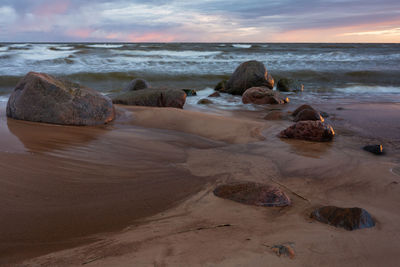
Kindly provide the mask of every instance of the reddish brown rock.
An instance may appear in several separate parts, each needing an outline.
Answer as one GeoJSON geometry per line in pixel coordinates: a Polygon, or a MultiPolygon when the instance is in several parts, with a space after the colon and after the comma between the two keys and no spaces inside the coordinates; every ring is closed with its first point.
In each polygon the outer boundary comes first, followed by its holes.
{"type": "Polygon", "coordinates": [[[280,93],[264,87],[253,87],[248,89],[247,89],[242,96],[242,102],[245,104],[251,103],[256,104],[284,104],[289,102],[288,98],[281,95],[280,93]]]}
{"type": "Polygon", "coordinates": [[[220,97],[221,96],[219,92],[215,92],[211,94],[207,97],[220,97]]]}
{"type": "Polygon", "coordinates": [[[298,113],[302,111],[307,109],[310,110],[316,110],[313,107],[307,104],[303,104],[294,111],[292,112],[292,116],[295,116],[293,117],[297,116],[298,113]]]}
{"type": "Polygon", "coordinates": [[[245,204],[252,205],[260,206],[275,207],[287,206],[291,204],[290,198],[282,191],[278,188],[266,185],[259,184],[250,182],[245,182],[241,183],[237,183],[222,185],[218,186],[214,191],[215,195],[222,198],[228,199],[245,204]]]}
{"type": "Polygon", "coordinates": [[[248,61],[241,64],[239,66],[232,75],[226,84],[224,88],[224,92],[236,95],[242,95],[248,88],[255,87],[266,87],[272,89],[274,85],[274,80],[267,70],[263,63],[258,61],[252,60],[254,61],[248,61]]]}
{"type": "Polygon", "coordinates": [[[300,121],[293,125],[282,131],[278,136],[284,138],[290,138],[306,140],[313,141],[320,141],[318,142],[331,141],[333,138],[335,133],[332,127],[320,121],[300,121]]]}
{"type": "Polygon", "coordinates": [[[291,258],[289,259],[294,259],[295,257],[295,252],[292,243],[286,243],[288,244],[284,244],[276,245],[272,246],[271,250],[276,253],[277,256],[281,257],[282,255],[291,258]]]}
{"type": "Polygon", "coordinates": [[[112,102],[109,98],[90,88],[79,85],[65,80],[61,80],[47,74],[41,73],[30,72],[20,81],[12,93],[7,104],[7,116],[14,119],[67,125],[96,125],[108,123],[114,119],[115,113],[112,102]]]}
{"type": "Polygon", "coordinates": [[[365,210],[361,208],[341,208],[333,206],[325,206],[315,210],[311,213],[311,217],[323,223],[343,228],[347,230],[353,230],[373,227],[375,226],[375,222],[370,214],[365,210]]]}
{"type": "Polygon", "coordinates": [[[143,106],[162,107],[166,107],[183,108],[186,100],[186,94],[183,90],[177,89],[164,89],[148,88],[144,90],[139,90],[126,92],[118,95],[113,98],[113,103],[116,104],[130,105],[143,106]]]}
{"type": "Polygon", "coordinates": [[[309,120],[318,121],[324,122],[324,119],[319,112],[313,109],[304,109],[297,113],[297,114],[294,119],[295,122],[301,121],[305,121],[309,120]]]}

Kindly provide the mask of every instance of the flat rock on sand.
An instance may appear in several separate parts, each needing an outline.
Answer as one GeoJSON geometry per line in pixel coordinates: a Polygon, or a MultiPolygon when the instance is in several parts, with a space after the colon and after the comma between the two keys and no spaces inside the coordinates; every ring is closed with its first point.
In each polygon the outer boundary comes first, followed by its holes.
{"type": "Polygon", "coordinates": [[[311,217],[321,222],[348,230],[353,230],[374,227],[375,223],[370,214],[365,210],[361,208],[341,208],[333,206],[325,206],[320,208],[313,211],[311,217]]]}
{"type": "Polygon", "coordinates": [[[64,80],[60,80],[47,74],[41,73],[29,72],[18,84],[12,93],[8,101],[7,108],[7,116],[14,119],[24,120],[29,121],[68,125],[96,125],[108,123],[114,119],[115,113],[113,105],[110,99],[90,88],[64,80]]]}
{"type": "Polygon", "coordinates": [[[289,102],[288,98],[283,96],[278,92],[277,92],[265,87],[253,87],[248,89],[247,89],[242,96],[242,102],[245,104],[252,103],[261,105],[264,104],[284,104],[289,102]]]}
{"type": "Polygon", "coordinates": [[[241,203],[251,205],[271,207],[278,207],[287,206],[291,204],[291,200],[283,191],[278,188],[271,186],[248,182],[243,183],[237,183],[222,185],[218,186],[214,191],[214,194],[219,197],[232,200],[241,203]]]}

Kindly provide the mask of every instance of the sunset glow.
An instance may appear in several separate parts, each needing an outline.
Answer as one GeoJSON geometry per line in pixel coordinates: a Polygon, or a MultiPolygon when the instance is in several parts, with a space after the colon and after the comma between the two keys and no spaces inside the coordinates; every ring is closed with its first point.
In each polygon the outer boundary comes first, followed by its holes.
{"type": "Polygon", "coordinates": [[[158,1],[94,0],[85,1],[71,0],[41,0],[37,1],[19,0],[1,0],[0,5],[0,41],[40,41],[145,42],[400,42],[400,2],[388,0],[382,2],[372,1],[349,1],[345,2],[333,0],[315,2],[311,0],[301,1],[249,1],[244,5],[240,1],[211,0],[196,2],[162,0],[158,1]]]}

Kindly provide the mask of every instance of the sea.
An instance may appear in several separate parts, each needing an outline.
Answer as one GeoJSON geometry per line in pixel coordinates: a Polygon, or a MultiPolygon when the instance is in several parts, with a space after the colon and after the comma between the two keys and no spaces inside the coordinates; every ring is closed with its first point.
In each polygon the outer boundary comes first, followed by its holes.
{"type": "MultiPolygon", "coordinates": [[[[154,87],[189,88],[198,90],[200,96],[187,101],[195,105],[199,97],[206,97],[213,89],[218,82],[229,77],[240,63],[250,60],[262,61],[276,82],[283,77],[296,79],[304,84],[304,92],[290,97],[307,102],[340,101],[375,102],[400,102],[400,44],[361,44],[311,43],[0,43],[0,101],[7,101],[9,95],[20,79],[30,71],[49,73],[93,88],[105,94],[119,91],[135,78],[144,78],[154,87]]],[[[218,100],[220,105],[229,107],[234,106],[240,102],[239,98],[224,98],[218,100]]]]}

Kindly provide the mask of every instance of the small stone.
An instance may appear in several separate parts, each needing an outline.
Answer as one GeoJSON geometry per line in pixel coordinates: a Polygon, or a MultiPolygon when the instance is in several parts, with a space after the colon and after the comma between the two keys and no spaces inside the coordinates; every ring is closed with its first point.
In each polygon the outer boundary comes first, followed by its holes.
{"type": "Polygon", "coordinates": [[[253,87],[248,89],[243,93],[242,97],[242,101],[245,105],[250,103],[262,105],[265,104],[284,104],[289,102],[288,98],[283,96],[278,92],[272,90],[265,87],[253,87]]]}
{"type": "Polygon", "coordinates": [[[344,108],[342,107],[337,107],[336,110],[344,110],[344,108]]]}
{"type": "Polygon", "coordinates": [[[223,80],[217,84],[214,89],[216,91],[225,92],[227,81],[228,80],[223,80]]]}
{"type": "Polygon", "coordinates": [[[206,105],[210,104],[214,104],[213,103],[211,100],[207,99],[201,99],[196,103],[199,104],[206,105]]]}
{"type": "Polygon", "coordinates": [[[280,207],[287,206],[291,204],[291,200],[283,191],[278,188],[271,186],[265,185],[249,182],[243,182],[241,183],[237,183],[221,185],[214,190],[214,194],[219,197],[232,200],[241,203],[251,205],[271,207],[280,207]]]}
{"type": "Polygon", "coordinates": [[[298,81],[293,79],[283,78],[279,80],[277,84],[277,90],[287,92],[299,92],[303,91],[304,87],[305,86],[298,81]]]}
{"type": "Polygon", "coordinates": [[[220,97],[221,96],[219,92],[215,92],[211,94],[207,97],[220,97]]]}
{"type": "Polygon", "coordinates": [[[295,252],[293,248],[290,244],[283,244],[279,245],[275,245],[271,247],[272,251],[276,253],[279,257],[283,255],[290,258],[290,259],[294,259],[295,255],[295,252]]]}
{"type": "Polygon", "coordinates": [[[147,89],[145,88],[150,88],[150,86],[148,82],[146,80],[142,79],[133,79],[123,90],[123,92],[133,91],[147,89]]]}
{"type": "Polygon", "coordinates": [[[192,89],[182,89],[186,94],[188,96],[196,96],[197,94],[196,90],[192,89]]]}
{"type": "Polygon", "coordinates": [[[328,118],[329,116],[330,115],[326,112],[322,111],[320,111],[320,115],[324,118],[328,118]]]}
{"type": "Polygon", "coordinates": [[[313,107],[307,104],[303,104],[294,111],[293,111],[292,115],[293,117],[297,116],[298,113],[306,109],[312,110],[316,110],[313,107]]]}
{"type": "Polygon", "coordinates": [[[366,210],[357,207],[353,208],[343,208],[332,206],[325,206],[320,208],[313,211],[310,217],[315,219],[319,221],[336,227],[340,227],[350,231],[358,229],[369,228],[375,226],[375,222],[370,214],[366,210]]]}
{"type": "Polygon", "coordinates": [[[376,155],[380,155],[384,154],[383,147],[382,145],[368,145],[363,147],[364,150],[372,153],[376,155]]]}

